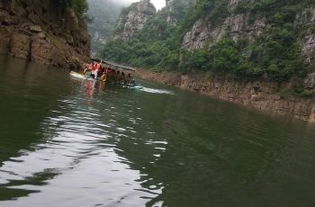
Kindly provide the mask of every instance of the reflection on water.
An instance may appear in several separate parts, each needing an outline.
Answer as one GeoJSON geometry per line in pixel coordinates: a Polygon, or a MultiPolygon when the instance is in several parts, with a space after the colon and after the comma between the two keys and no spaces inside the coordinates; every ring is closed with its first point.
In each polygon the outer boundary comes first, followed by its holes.
{"type": "Polygon", "coordinates": [[[174,89],[165,88],[151,83],[143,82],[144,88],[137,90],[108,86],[92,81],[83,81],[70,79],[66,71],[47,69],[37,65],[26,65],[21,61],[2,58],[0,68],[3,74],[0,79],[0,207],[18,206],[28,207],[41,206],[210,206],[315,206],[313,194],[315,187],[315,127],[306,123],[279,117],[273,117],[250,111],[240,107],[174,89]]]}

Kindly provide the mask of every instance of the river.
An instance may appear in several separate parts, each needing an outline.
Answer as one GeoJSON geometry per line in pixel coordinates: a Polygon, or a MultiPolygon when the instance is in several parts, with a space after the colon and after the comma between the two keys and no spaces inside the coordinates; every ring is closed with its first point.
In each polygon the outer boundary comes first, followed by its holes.
{"type": "Polygon", "coordinates": [[[21,60],[0,57],[0,207],[49,207],[132,206],[209,207],[274,207],[305,207],[315,206],[315,125],[284,117],[270,115],[247,109],[243,107],[157,84],[138,80],[145,87],[139,91],[73,79],[69,77],[68,71],[34,64],[26,64],[21,60]]]}

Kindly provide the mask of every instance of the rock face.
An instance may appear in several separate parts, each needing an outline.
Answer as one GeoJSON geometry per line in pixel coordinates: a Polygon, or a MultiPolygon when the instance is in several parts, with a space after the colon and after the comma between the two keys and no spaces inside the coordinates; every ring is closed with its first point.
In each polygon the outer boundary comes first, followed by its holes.
{"type": "MultiPolygon", "coordinates": [[[[314,100],[295,97],[284,98],[279,91],[290,87],[288,82],[281,85],[277,83],[268,81],[242,81],[229,77],[223,77],[201,74],[197,74],[181,75],[183,74],[165,72],[163,73],[154,73],[147,70],[138,70],[137,75],[144,79],[155,81],[168,85],[170,85],[216,98],[253,108],[263,111],[283,115],[288,115],[298,119],[315,123],[315,107],[314,100]]],[[[314,85],[315,77],[314,74],[310,78],[310,84],[314,85]]]]}
{"type": "MultiPolygon", "coordinates": [[[[230,15],[226,15],[219,23],[211,21],[212,18],[210,14],[196,21],[191,30],[186,33],[183,39],[182,43],[182,47],[191,50],[200,48],[211,47],[215,43],[219,41],[223,36],[227,34],[235,40],[240,37],[245,38],[251,38],[260,35],[264,30],[266,26],[266,21],[264,17],[257,17],[253,23],[249,23],[250,13],[239,14],[233,11],[238,7],[240,0],[229,0],[228,5],[229,11],[226,12],[230,15]]],[[[252,0],[248,0],[249,2],[252,0]]]]}
{"type": "Polygon", "coordinates": [[[44,64],[49,64],[62,67],[75,69],[80,67],[82,63],[88,59],[90,50],[90,40],[85,23],[78,18],[72,10],[63,8],[56,7],[55,1],[51,0],[2,0],[0,4],[0,54],[8,54],[17,57],[44,64]]]}
{"type": "Polygon", "coordinates": [[[313,64],[315,64],[315,36],[313,28],[314,28],[315,22],[315,7],[309,7],[311,8],[307,8],[297,15],[296,21],[296,25],[301,28],[305,27],[309,27],[309,29],[302,35],[301,39],[301,43],[303,52],[307,58],[307,62],[313,64]]]}
{"type": "Polygon", "coordinates": [[[178,23],[177,13],[181,11],[178,11],[186,8],[193,7],[196,2],[196,0],[166,0],[165,3],[166,1],[165,9],[164,7],[163,11],[166,15],[167,23],[175,25],[174,24],[178,23]]]}
{"type": "MultiPolygon", "coordinates": [[[[182,43],[182,47],[191,50],[201,48],[210,47],[221,39],[225,35],[227,34],[235,40],[242,38],[252,39],[265,32],[268,25],[266,23],[266,18],[262,16],[258,16],[253,20],[250,21],[251,16],[249,12],[241,13],[236,12],[238,6],[240,2],[248,1],[248,3],[253,2],[253,0],[228,0],[228,8],[227,15],[219,23],[211,21],[211,12],[203,18],[196,21],[188,32],[184,36],[182,43]]],[[[295,25],[293,26],[303,29],[310,28],[302,34],[300,38],[300,42],[304,55],[308,58],[305,60],[309,63],[315,64],[315,36],[314,32],[315,18],[315,7],[308,7],[296,16],[295,25]]]]}
{"type": "Polygon", "coordinates": [[[151,0],[141,0],[140,2],[134,3],[123,11],[119,19],[117,27],[113,39],[117,39],[126,40],[129,38],[133,36],[144,27],[145,23],[150,19],[156,14],[156,10],[154,6],[150,1],[151,0]]]}

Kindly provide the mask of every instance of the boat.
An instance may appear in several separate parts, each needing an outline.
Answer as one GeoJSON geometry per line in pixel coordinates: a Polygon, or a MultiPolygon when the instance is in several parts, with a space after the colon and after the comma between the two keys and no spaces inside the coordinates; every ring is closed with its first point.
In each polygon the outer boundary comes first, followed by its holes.
{"type": "Polygon", "coordinates": [[[73,78],[84,79],[88,79],[86,76],[80,73],[79,73],[72,71],[70,72],[70,76],[75,77],[73,78]]]}
{"type": "MultiPolygon", "coordinates": [[[[103,81],[110,85],[119,85],[125,87],[123,88],[136,89],[140,89],[143,87],[138,85],[137,85],[133,79],[136,71],[135,69],[130,67],[121,65],[113,62],[101,60],[102,59],[91,59],[91,61],[97,62],[101,63],[102,68],[111,69],[113,73],[125,74],[125,77],[128,76],[130,81],[128,83],[119,82],[112,77],[111,78],[111,73],[109,73],[109,79],[108,77],[106,81],[103,81]]],[[[89,80],[102,81],[101,79],[95,79],[91,77],[89,76],[91,75],[84,75],[81,73],[76,72],[71,70],[70,75],[71,77],[83,80],[89,80]]]]}
{"type": "MultiPolygon", "coordinates": [[[[105,82],[108,83],[110,85],[118,85],[123,87],[124,88],[139,90],[143,88],[143,86],[139,85],[138,86],[135,82],[130,84],[120,84],[112,82],[105,82]]],[[[71,78],[72,77],[78,79],[84,80],[101,81],[101,80],[88,77],[80,73],[79,73],[72,71],[70,73],[71,78]]]]}

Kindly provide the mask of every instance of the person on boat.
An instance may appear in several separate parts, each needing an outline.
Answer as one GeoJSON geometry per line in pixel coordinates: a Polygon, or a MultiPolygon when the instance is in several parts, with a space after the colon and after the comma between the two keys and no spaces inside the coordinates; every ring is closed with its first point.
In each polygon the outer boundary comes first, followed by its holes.
{"type": "Polygon", "coordinates": [[[94,79],[97,79],[98,77],[99,69],[100,71],[102,61],[99,63],[95,63],[94,67],[94,71],[93,72],[95,73],[91,73],[94,75],[94,79]]]}
{"type": "Polygon", "coordinates": [[[121,76],[120,84],[124,84],[122,85],[126,84],[126,79],[124,71],[123,73],[122,71],[121,76]]]}
{"type": "Polygon", "coordinates": [[[116,83],[120,83],[121,78],[120,71],[117,71],[116,76],[116,80],[115,78],[116,83]]]}
{"type": "Polygon", "coordinates": [[[89,64],[83,64],[83,73],[81,74],[86,75],[86,74],[89,69],[89,64]]]}
{"type": "Polygon", "coordinates": [[[131,84],[132,78],[130,73],[129,72],[126,78],[126,84],[129,85],[131,84]]]}
{"type": "Polygon", "coordinates": [[[100,78],[102,82],[106,82],[108,78],[108,74],[104,72],[101,76],[101,78],[100,78]]]}
{"type": "Polygon", "coordinates": [[[112,77],[112,70],[110,68],[106,68],[105,72],[106,76],[106,81],[110,81],[112,77]]]}
{"type": "Polygon", "coordinates": [[[98,77],[102,77],[105,72],[105,71],[104,67],[100,64],[100,68],[98,72],[98,77]]]}
{"type": "Polygon", "coordinates": [[[91,73],[90,77],[93,78],[95,78],[95,75],[96,63],[94,62],[90,64],[89,68],[91,73]]]}

